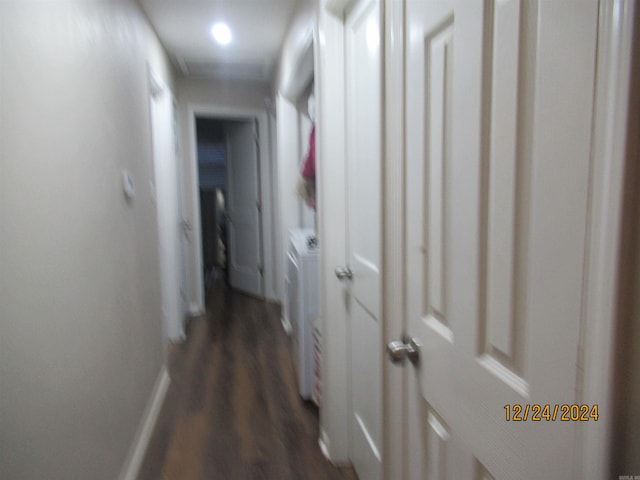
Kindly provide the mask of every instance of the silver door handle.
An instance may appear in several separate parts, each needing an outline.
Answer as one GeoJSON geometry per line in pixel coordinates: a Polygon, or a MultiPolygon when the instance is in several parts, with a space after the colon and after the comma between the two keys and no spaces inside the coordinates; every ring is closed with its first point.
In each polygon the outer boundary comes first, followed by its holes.
{"type": "Polygon", "coordinates": [[[396,365],[403,365],[407,357],[411,363],[418,366],[420,359],[420,347],[417,341],[413,338],[405,337],[402,341],[391,341],[387,346],[387,352],[392,363],[396,365]]]}
{"type": "Polygon", "coordinates": [[[353,278],[353,272],[347,267],[336,267],[335,270],[335,274],[337,278],[341,281],[350,280],[353,278]]]}

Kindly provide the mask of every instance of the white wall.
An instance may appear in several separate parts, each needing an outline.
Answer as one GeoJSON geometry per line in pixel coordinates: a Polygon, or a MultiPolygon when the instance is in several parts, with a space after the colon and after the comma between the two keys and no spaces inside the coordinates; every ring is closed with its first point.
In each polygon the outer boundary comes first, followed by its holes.
{"type": "MultiPolygon", "coordinates": [[[[310,120],[301,113],[297,105],[289,101],[279,93],[276,99],[277,133],[277,162],[278,208],[280,219],[280,227],[279,234],[283,240],[279,243],[278,256],[278,268],[281,273],[278,279],[278,288],[283,295],[284,291],[287,252],[289,248],[289,233],[292,228],[314,228],[313,211],[307,206],[298,193],[298,181],[300,174],[301,164],[308,149],[308,142],[311,125],[310,120]]],[[[286,315],[284,309],[282,314],[286,315]]],[[[281,296],[281,301],[285,301],[281,296]]]]}
{"type": "Polygon", "coordinates": [[[172,85],[171,70],[160,46],[134,2],[114,2],[4,0],[0,4],[0,245],[0,479],[114,479],[122,466],[163,360],[156,213],[148,191],[152,177],[147,61],[172,85]],[[137,197],[129,205],[122,194],[121,170],[130,170],[137,185],[137,197]]]}
{"type": "Polygon", "coordinates": [[[223,82],[212,80],[204,80],[181,78],[177,82],[177,94],[181,112],[185,115],[188,104],[199,104],[214,105],[218,107],[256,109],[266,110],[265,99],[271,98],[271,92],[267,85],[235,82],[223,82]]]}
{"type": "Polygon", "coordinates": [[[198,196],[198,183],[197,162],[195,149],[194,112],[218,118],[243,118],[258,117],[260,124],[261,162],[266,162],[261,170],[261,181],[263,196],[263,244],[265,276],[265,297],[273,301],[279,298],[272,280],[275,266],[275,245],[272,221],[271,171],[274,167],[270,153],[270,136],[267,104],[270,100],[270,90],[266,85],[222,82],[207,80],[183,79],[177,82],[177,94],[181,135],[181,143],[184,174],[184,215],[194,228],[187,246],[187,289],[191,313],[195,314],[203,312],[204,304],[200,243],[200,212],[198,196]]]}
{"type": "Polygon", "coordinates": [[[274,96],[279,93],[291,102],[295,102],[309,84],[309,80],[313,75],[313,54],[312,45],[316,20],[317,1],[313,0],[300,0],[286,34],[281,53],[277,73],[274,84],[275,88],[274,96]]]}
{"type": "MultiPolygon", "coordinates": [[[[285,288],[285,277],[287,252],[289,244],[289,233],[290,229],[299,227],[299,206],[300,200],[296,191],[299,149],[298,134],[298,113],[294,104],[285,99],[282,95],[278,95],[276,99],[277,137],[278,206],[280,221],[279,225],[281,241],[278,252],[278,262],[281,274],[278,280],[278,289],[284,296],[285,288]]],[[[280,299],[284,304],[284,297],[280,299]]],[[[283,310],[283,316],[287,311],[283,310]]]]}
{"type": "Polygon", "coordinates": [[[287,252],[289,245],[289,231],[294,228],[313,227],[313,216],[304,210],[309,210],[297,193],[297,185],[301,162],[308,146],[308,133],[303,145],[302,137],[304,129],[311,128],[302,121],[298,103],[313,80],[314,71],[313,40],[316,18],[316,2],[312,0],[304,0],[299,3],[288,28],[280,55],[279,66],[274,84],[277,130],[277,189],[279,240],[277,247],[277,281],[279,297],[284,304],[286,261],[287,252]]]}

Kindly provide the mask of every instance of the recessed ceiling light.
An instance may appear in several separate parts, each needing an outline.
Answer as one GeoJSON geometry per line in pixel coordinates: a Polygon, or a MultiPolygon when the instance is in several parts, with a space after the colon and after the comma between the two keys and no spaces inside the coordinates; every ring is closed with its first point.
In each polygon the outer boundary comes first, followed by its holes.
{"type": "Polygon", "coordinates": [[[211,29],[212,35],[217,43],[221,45],[226,45],[230,43],[232,39],[231,32],[227,24],[220,22],[213,25],[211,29]]]}

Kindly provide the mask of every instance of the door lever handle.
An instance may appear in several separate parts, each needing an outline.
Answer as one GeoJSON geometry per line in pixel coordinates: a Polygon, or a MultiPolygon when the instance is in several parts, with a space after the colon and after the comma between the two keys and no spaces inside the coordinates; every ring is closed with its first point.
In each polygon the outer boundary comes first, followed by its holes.
{"type": "Polygon", "coordinates": [[[403,365],[407,357],[412,364],[417,365],[420,360],[420,347],[417,341],[413,338],[404,338],[403,340],[390,342],[387,346],[387,352],[392,363],[396,365],[403,365]]]}
{"type": "Polygon", "coordinates": [[[341,281],[350,280],[353,278],[353,272],[347,267],[336,267],[335,270],[335,274],[337,278],[341,281]]]}

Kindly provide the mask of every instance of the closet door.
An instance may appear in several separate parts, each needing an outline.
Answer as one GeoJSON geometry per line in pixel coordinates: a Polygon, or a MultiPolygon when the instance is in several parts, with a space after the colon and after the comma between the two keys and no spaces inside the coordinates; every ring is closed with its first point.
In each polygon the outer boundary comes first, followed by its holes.
{"type": "Polygon", "coordinates": [[[591,138],[598,7],[597,1],[457,0],[438,1],[406,0],[406,212],[406,291],[407,332],[420,343],[421,362],[408,368],[409,479],[508,480],[573,479],[577,430],[598,420],[597,406],[579,406],[577,361],[585,275],[591,138]]]}

